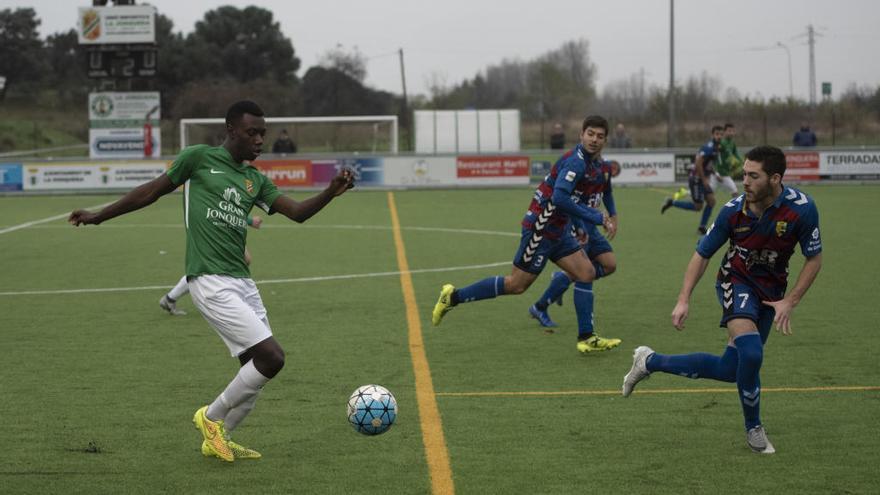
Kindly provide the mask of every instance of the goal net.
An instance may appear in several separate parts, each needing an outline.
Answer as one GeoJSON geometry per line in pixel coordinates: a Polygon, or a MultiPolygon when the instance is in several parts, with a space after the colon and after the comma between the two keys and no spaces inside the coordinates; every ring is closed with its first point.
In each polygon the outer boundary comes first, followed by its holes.
{"type": "MultiPolygon", "coordinates": [[[[267,130],[263,153],[268,154],[272,153],[272,147],[284,129],[296,145],[297,153],[332,153],[336,152],[391,153],[396,154],[398,150],[398,116],[374,116],[285,117],[266,117],[267,130]]],[[[220,145],[225,137],[225,120],[221,118],[193,118],[180,120],[180,149],[193,144],[220,145]]]]}

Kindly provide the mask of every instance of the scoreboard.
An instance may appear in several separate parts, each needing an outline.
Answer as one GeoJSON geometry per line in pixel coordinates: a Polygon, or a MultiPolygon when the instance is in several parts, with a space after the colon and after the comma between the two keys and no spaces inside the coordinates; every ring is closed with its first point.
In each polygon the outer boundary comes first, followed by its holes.
{"type": "Polygon", "coordinates": [[[158,60],[158,49],[156,45],[146,44],[133,44],[125,45],[104,44],[87,46],[87,76],[91,78],[151,78],[157,76],[158,60]]]}

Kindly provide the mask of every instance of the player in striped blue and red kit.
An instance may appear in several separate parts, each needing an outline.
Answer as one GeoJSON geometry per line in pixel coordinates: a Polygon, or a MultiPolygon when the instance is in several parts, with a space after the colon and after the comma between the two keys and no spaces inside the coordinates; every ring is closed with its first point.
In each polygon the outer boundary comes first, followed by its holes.
{"type": "MultiPolygon", "coordinates": [[[[583,121],[581,142],[558,160],[536,190],[522,222],[521,240],[513,261],[511,275],[490,277],[459,289],[450,284],[444,284],[432,314],[432,325],[438,326],[445,314],[458,304],[471,302],[525,292],[537,278],[549,260],[574,278],[576,289],[588,287],[595,277],[596,271],[572,230],[570,222],[573,218],[586,225],[603,225],[607,229],[612,229],[611,221],[605,212],[588,206],[590,181],[601,175],[603,165],[599,157],[608,133],[608,121],[601,116],[589,116],[583,121]]],[[[620,345],[619,339],[605,339],[593,333],[580,335],[578,345],[579,351],[604,350],[620,345]]],[[[580,320],[591,315],[592,309],[585,290],[576,290],[574,304],[580,320]]]]}
{"type": "Polygon", "coordinates": [[[706,232],[706,227],[715,204],[715,196],[710,184],[710,178],[715,172],[714,166],[720,158],[720,145],[723,133],[723,128],[716,124],[711,131],[711,139],[698,150],[693,168],[689,171],[689,185],[691,200],[675,200],[671,198],[666,199],[661,209],[661,214],[672,207],[693,211],[703,211],[698,229],[698,233],[703,236],[706,232]]]}
{"type": "MultiPolygon", "coordinates": [[[[586,184],[585,191],[588,206],[595,208],[605,207],[609,218],[609,227],[607,231],[607,238],[601,234],[595,225],[580,225],[575,218],[572,226],[580,236],[585,234],[587,241],[583,246],[584,251],[593,264],[597,279],[610,275],[616,271],[616,257],[609,242],[617,234],[618,218],[610,180],[620,174],[619,162],[608,160],[601,163],[600,173],[585,177],[586,184]]],[[[563,270],[553,273],[550,284],[542,295],[529,309],[529,314],[545,327],[557,327],[548,314],[549,305],[555,302],[561,304],[561,298],[573,281],[563,270]]],[[[591,283],[576,290],[586,292],[585,297],[588,307],[588,312],[578,319],[578,328],[580,336],[594,334],[593,308],[595,303],[591,283]]],[[[584,338],[579,338],[579,342],[584,342],[584,338]]],[[[586,347],[586,352],[593,350],[586,347]]]]}
{"type": "Polygon", "coordinates": [[[706,269],[712,255],[725,244],[729,245],[716,278],[716,293],[722,308],[721,326],[727,328],[728,338],[726,350],[721,356],[699,353],[680,355],[661,355],[645,345],[635,349],[633,366],[624,378],[623,395],[628,397],[637,383],[656,371],[694,378],[709,378],[736,384],[745,420],[747,443],[754,452],[775,453],[760,419],[760,370],[763,359],[763,350],[773,322],[783,335],[791,335],[791,314],[814,281],[821,267],[821,243],[817,208],[811,197],[796,189],[783,185],[782,180],[785,170],[785,155],[779,148],[761,145],[747,153],[744,165],[744,194],[726,204],[707,234],[701,238],[686,270],[683,284],[671,317],[673,325],[681,331],[688,316],[690,295],[706,269]],[[789,260],[798,244],[806,260],[793,289],[786,294],[789,260]]]}

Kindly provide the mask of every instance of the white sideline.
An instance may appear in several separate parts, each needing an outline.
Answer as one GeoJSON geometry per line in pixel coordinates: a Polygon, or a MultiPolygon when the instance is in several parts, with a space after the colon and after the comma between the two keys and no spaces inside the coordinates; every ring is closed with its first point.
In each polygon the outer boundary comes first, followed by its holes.
{"type": "MultiPolygon", "coordinates": [[[[65,213],[54,216],[17,225],[5,228],[0,230],[0,234],[4,234],[10,232],[30,227],[36,225],[53,221],[68,217],[70,212],[65,213]]],[[[101,204],[84,208],[89,210],[103,207],[113,203],[113,201],[101,204]]]]}
{"type": "MultiPolygon", "coordinates": [[[[0,296],[47,295],[116,292],[153,290],[168,290],[171,285],[155,285],[153,286],[105,288],[44,290],[0,292],[0,296]]],[[[259,285],[271,284],[310,282],[377,277],[402,275],[402,271],[391,271],[389,272],[380,272],[357,274],[335,275],[327,276],[264,280],[254,282],[259,285]]],[[[486,268],[506,265],[510,265],[511,261],[499,262],[477,265],[411,270],[406,273],[412,274],[465,270],[486,268]]]]}
{"type": "MultiPolygon", "coordinates": [[[[498,231],[467,229],[461,229],[437,227],[401,227],[401,230],[428,232],[436,232],[481,235],[489,235],[511,237],[520,237],[522,233],[507,231],[498,231]]],[[[288,225],[284,224],[276,225],[264,225],[260,226],[260,230],[267,229],[337,229],[360,230],[391,230],[391,226],[349,225],[288,225]]],[[[181,223],[179,224],[106,224],[101,226],[102,229],[110,229],[165,228],[181,228],[185,225],[181,223]]],[[[56,228],[67,228],[67,225],[44,225],[37,228],[47,229],[56,228]]]]}

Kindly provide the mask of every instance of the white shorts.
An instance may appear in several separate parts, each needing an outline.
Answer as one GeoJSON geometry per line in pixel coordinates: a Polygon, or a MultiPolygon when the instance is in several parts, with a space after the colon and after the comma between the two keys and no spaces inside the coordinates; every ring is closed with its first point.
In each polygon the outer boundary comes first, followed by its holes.
{"type": "Polygon", "coordinates": [[[723,188],[727,190],[733,194],[737,193],[738,189],[732,177],[728,176],[720,176],[716,173],[712,173],[709,179],[710,187],[713,191],[718,191],[718,185],[720,184],[723,188]]]}
{"type": "Polygon", "coordinates": [[[237,278],[224,275],[202,275],[191,279],[188,283],[192,300],[202,315],[216,331],[226,344],[233,356],[238,356],[254,345],[272,336],[266,311],[255,283],[250,278],[237,278]]]}

